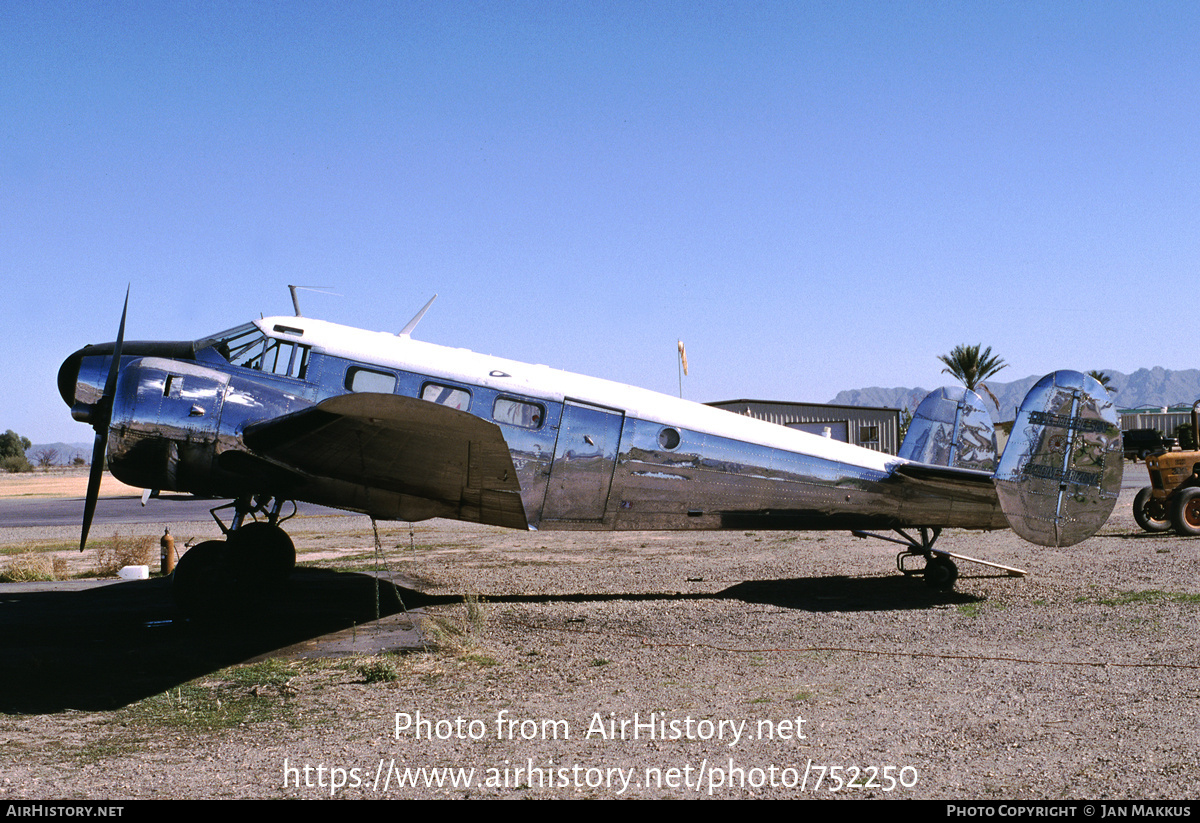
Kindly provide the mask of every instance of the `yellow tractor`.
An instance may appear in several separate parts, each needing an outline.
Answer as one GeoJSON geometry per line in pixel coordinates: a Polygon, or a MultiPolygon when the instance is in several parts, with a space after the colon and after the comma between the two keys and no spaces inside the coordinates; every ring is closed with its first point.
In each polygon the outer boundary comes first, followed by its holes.
{"type": "MultiPolygon", "coordinates": [[[[1133,505],[1133,514],[1139,526],[1149,532],[1164,532],[1172,528],[1180,535],[1200,535],[1200,451],[1165,451],[1146,456],[1145,461],[1151,484],[1138,492],[1133,505]]],[[[1200,431],[1200,399],[1192,407],[1192,422],[1193,442],[1200,431]]]]}

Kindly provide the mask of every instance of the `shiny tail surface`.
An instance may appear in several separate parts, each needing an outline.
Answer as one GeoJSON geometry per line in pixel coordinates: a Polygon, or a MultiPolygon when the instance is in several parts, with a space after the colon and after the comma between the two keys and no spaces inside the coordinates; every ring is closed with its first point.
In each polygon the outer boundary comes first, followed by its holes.
{"type": "Polygon", "coordinates": [[[1001,508],[1012,529],[1021,537],[1038,545],[1062,547],[1076,544],[1098,532],[1110,516],[1121,488],[1123,459],[1119,419],[1108,393],[1095,378],[1073,371],[1058,371],[1044,377],[1030,390],[1020,408],[993,479],[1001,508]]]}

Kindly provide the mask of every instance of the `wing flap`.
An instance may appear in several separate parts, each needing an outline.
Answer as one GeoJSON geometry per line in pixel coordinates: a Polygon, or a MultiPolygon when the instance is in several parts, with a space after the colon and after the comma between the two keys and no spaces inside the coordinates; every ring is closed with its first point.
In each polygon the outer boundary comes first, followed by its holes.
{"type": "Polygon", "coordinates": [[[311,476],[331,478],[364,487],[431,501],[452,517],[514,528],[528,528],[509,448],[498,426],[467,413],[415,398],[383,394],[361,393],[332,397],[308,409],[278,419],[249,426],[244,433],[245,444],[257,454],[311,476]]]}

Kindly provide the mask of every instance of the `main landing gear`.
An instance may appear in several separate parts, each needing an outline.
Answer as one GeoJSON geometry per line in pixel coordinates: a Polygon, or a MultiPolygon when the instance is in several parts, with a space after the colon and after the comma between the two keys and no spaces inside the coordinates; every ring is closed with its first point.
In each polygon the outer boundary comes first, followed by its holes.
{"type": "Polygon", "coordinates": [[[205,541],[194,546],[182,555],[172,575],[172,593],[178,605],[186,611],[195,611],[210,603],[230,601],[256,591],[278,587],[287,579],[295,565],[294,544],[279,524],[295,514],[294,502],[291,514],[281,518],[280,513],[286,500],[265,498],[243,498],[212,510],[212,514],[226,536],[225,540],[205,541]],[[231,506],[236,510],[229,526],[222,523],[216,512],[231,506]],[[244,521],[249,516],[264,516],[265,520],[244,521]]]}
{"type": "Polygon", "coordinates": [[[921,576],[927,585],[939,591],[951,591],[960,575],[955,560],[964,560],[1004,571],[1010,576],[1025,576],[1027,571],[933,548],[942,529],[921,527],[919,531],[919,537],[911,535],[901,529],[893,529],[900,538],[854,530],[853,535],[863,538],[870,537],[906,546],[906,550],[897,555],[897,569],[906,576],[921,576]],[[921,557],[924,561],[923,567],[910,568],[906,561],[914,557],[921,557]]]}

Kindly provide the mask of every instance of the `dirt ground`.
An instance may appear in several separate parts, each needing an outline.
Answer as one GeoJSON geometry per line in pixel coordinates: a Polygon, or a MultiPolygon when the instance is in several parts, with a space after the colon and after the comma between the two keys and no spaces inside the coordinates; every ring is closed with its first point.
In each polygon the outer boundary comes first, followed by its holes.
{"type": "MultiPolygon", "coordinates": [[[[27,497],[83,497],[86,493],[88,478],[88,470],[75,468],[55,468],[22,473],[0,473],[0,498],[27,497]]],[[[106,472],[102,477],[100,496],[105,497],[129,495],[138,497],[143,490],[121,483],[106,472]]]]}
{"type": "MultiPolygon", "coordinates": [[[[239,635],[293,619],[289,602],[245,614],[231,604],[227,621],[206,630],[162,612],[159,583],[123,584],[148,602],[131,634],[177,631],[179,637],[250,665],[166,668],[167,688],[113,684],[114,708],[87,706],[113,679],[81,662],[78,683],[59,709],[0,714],[0,798],[464,798],[762,797],[1183,799],[1200,793],[1200,755],[1197,751],[1200,590],[1196,539],[1142,534],[1130,516],[1131,489],[1099,536],[1068,550],[1027,545],[1010,533],[945,533],[942,547],[1030,570],[1030,577],[1010,578],[964,563],[956,592],[941,594],[895,572],[895,546],[842,533],[519,533],[453,523],[381,524],[379,556],[369,521],[360,517],[298,518],[291,526],[302,560],[345,570],[329,579],[297,579],[288,595],[305,609],[332,601],[335,581],[374,571],[397,581],[409,610],[344,630],[345,635],[413,622],[425,640],[393,653],[337,655],[305,642],[264,659],[234,648],[239,635]]],[[[127,666],[135,645],[118,637],[88,639],[127,666]]],[[[73,665],[24,650],[17,687],[38,667],[73,665]]],[[[109,600],[91,610],[95,620],[123,590],[109,586],[109,600]]]]}

